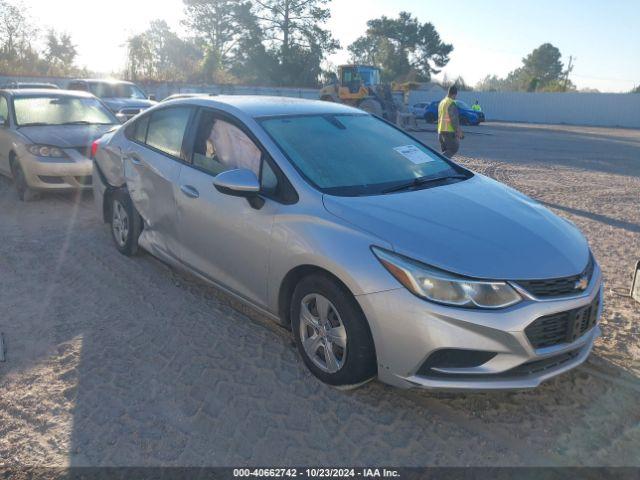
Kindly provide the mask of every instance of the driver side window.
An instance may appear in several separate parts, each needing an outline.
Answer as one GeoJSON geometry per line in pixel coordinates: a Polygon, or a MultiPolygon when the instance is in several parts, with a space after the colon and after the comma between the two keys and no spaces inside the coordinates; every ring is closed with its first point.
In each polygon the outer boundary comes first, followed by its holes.
{"type": "Polygon", "coordinates": [[[192,162],[194,166],[215,176],[224,171],[241,168],[252,170],[260,179],[262,159],[262,152],[244,132],[234,125],[217,117],[214,112],[203,110],[200,114],[193,151],[192,162]]]}

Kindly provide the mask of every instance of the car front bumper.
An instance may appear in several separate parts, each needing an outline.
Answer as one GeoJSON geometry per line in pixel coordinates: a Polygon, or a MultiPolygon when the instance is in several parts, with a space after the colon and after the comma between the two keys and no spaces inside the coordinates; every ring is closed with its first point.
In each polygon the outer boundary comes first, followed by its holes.
{"type": "Polygon", "coordinates": [[[381,381],[402,388],[420,387],[433,389],[466,390],[523,389],[537,387],[543,381],[574,368],[586,360],[600,331],[598,322],[602,309],[602,281],[600,269],[596,267],[589,286],[581,297],[544,300],[524,300],[515,306],[500,310],[477,310],[447,307],[422,300],[403,288],[358,296],[358,300],[369,322],[375,345],[378,362],[378,377],[381,381]],[[537,349],[533,347],[524,329],[540,317],[568,311],[594,304],[598,299],[595,325],[574,341],[537,349]],[[443,349],[496,354],[481,365],[458,368],[447,367],[425,370],[426,363],[432,354],[443,349]]]}
{"type": "Polygon", "coordinates": [[[24,172],[27,183],[30,188],[41,190],[53,190],[86,189],[91,188],[92,160],[86,157],[76,150],[72,149],[64,149],[69,158],[47,158],[35,156],[28,153],[20,155],[20,164],[24,172]]]}

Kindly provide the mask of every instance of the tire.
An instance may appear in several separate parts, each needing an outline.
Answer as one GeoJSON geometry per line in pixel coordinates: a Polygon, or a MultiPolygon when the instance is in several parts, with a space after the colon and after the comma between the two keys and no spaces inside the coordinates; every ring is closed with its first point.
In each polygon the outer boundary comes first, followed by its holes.
{"type": "Polygon", "coordinates": [[[358,104],[358,108],[379,117],[383,117],[384,112],[381,103],[376,100],[372,98],[368,98],[363,100],[358,104]]]}
{"type": "Polygon", "coordinates": [[[463,116],[460,116],[460,124],[464,126],[468,126],[469,124],[469,122],[467,118],[463,116]]]}
{"type": "Polygon", "coordinates": [[[375,377],[377,373],[377,365],[374,345],[367,321],[364,315],[352,294],[336,281],[327,275],[315,274],[302,279],[296,287],[292,296],[290,313],[294,340],[306,366],[320,381],[333,386],[345,388],[360,386],[375,377]],[[324,310],[327,314],[321,315],[324,310]]]}
{"type": "Polygon", "coordinates": [[[118,189],[110,196],[109,217],[109,222],[112,238],[117,249],[121,253],[127,256],[133,256],[137,254],[139,249],[138,241],[142,228],[142,219],[135,208],[127,191],[122,189],[118,189]]]}
{"type": "Polygon", "coordinates": [[[27,202],[34,199],[36,195],[35,191],[29,187],[23,170],[20,164],[16,159],[12,159],[10,164],[12,175],[19,200],[27,202]]]}
{"type": "Polygon", "coordinates": [[[433,113],[429,112],[428,111],[425,115],[425,121],[428,123],[435,123],[436,119],[433,113]]]}

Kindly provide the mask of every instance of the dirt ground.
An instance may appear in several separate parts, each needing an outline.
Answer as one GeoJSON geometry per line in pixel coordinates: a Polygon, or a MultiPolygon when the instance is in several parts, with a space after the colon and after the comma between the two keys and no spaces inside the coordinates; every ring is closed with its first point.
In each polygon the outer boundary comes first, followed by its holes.
{"type": "MultiPolygon", "coordinates": [[[[0,179],[0,328],[6,343],[6,362],[0,364],[0,465],[118,466],[321,465],[640,465],[640,304],[626,297],[633,263],[640,258],[640,131],[495,123],[469,129],[458,158],[461,163],[523,191],[577,224],[585,232],[605,273],[606,285],[603,332],[588,363],[531,391],[503,393],[446,394],[417,390],[402,391],[374,382],[356,391],[343,392],[321,385],[304,369],[287,332],[209,287],[160,263],[148,254],[131,260],[118,254],[94,210],[91,195],[47,195],[27,204],[18,201],[11,181],[0,179]]],[[[418,134],[435,146],[435,133],[427,131],[418,134]]]]}

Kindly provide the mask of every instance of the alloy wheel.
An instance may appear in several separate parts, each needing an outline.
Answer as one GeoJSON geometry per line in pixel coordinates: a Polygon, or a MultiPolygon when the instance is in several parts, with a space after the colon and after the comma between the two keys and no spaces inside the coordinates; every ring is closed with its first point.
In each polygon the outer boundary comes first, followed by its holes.
{"type": "Polygon", "coordinates": [[[129,217],[125,208],[119,200],[114,200],[112,211],[112,229],[114,237],[120,247],[124,248],[127,242],[129,234],[129,217]]]}
{"type": "Polygon", "coordinates": [[[323,295],[314,293],[305,296],[301,301],[300,316],[300,337],[304,351],[314,364],[324,372],[335,373],[344,366],[347,354],[347,333],[339,313],[335,306],[323,295]]]}

